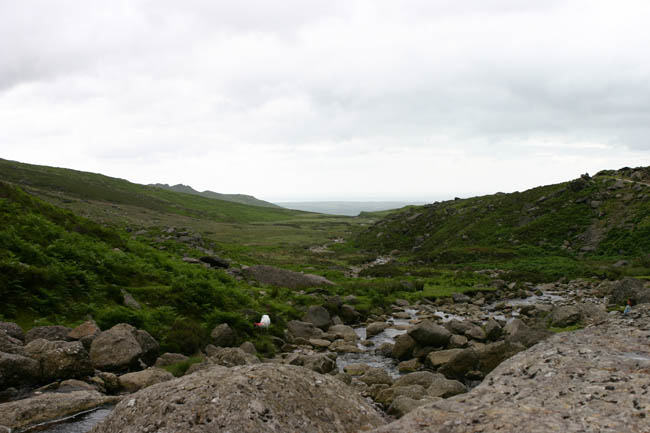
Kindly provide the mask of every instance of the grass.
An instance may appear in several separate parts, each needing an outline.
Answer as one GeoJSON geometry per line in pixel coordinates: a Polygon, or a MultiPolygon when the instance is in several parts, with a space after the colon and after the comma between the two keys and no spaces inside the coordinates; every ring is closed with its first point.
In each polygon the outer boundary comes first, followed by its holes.
{"type": "Polygon", "coordinates": [[[583,328],[583,326],[579,324],[574,324],[576,325],[572,325],[565,327],[560,327],[562,328],[556,327],[550,327],[549,330],[554,333],[572,332],[583,328]]]}
{"type": "Polygon", "coordinates": [[[163,369],[171,373],[175,377],[180,377],[184,375],[187,371],[191,365],[203,362],[204,359],[200,357],[191,357],[186,360],[182,361],[163,367],[163,369]]]}

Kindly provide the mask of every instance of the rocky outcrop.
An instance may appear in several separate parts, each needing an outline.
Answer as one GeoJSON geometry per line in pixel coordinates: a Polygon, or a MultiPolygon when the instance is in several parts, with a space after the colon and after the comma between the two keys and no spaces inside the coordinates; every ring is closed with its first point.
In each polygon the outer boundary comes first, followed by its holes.
{"type": "Polygon", "coordinates": [[[631,299],[635,303],[650,303],[650,288],[644,286],[643,281],[632,278],[625,278],[622,280],[617,282],[612,288],[610,299],[610,303],[621,305],[627,304],[628,299],[631,299]]]}
{"type": "Polygon", "coordinates": [[[51,341],[59,341],[57,340],[65,341],[69,340],[68,334],[72,329],[62,326],[57,325],[55,326],[45,326],[35,327],[29,330],[25,335],[25,342],[26,344],[34,340],[39,339],[43,339],[51,341]]]}
{"type": "Polygon", "coordinates": [[[256,280],[261,284],[265,284],[293,289],[301,289],[322,286],[330,286],[335,284],[321,276],[310,274],[305,274],[291,271],[270,266],[260,265],[256,265],[245,269],[244,273],[248,276],[256,280]]]}
{"type": "Polygon", "coordinates": [[[39,362],[31,358],[17,354],[12,354],[0,352],[0,390],[4,389],[11,386],[18,386],[34,384],[40,381],[40,367],[39,362]]]}
{"type": "Polygon", "coordinates": [[[647,391],[650,366],[650,305],[636,307],[630,315],[611,318],[605,323],[574,332],[558,334],[505,361],[489,374],[481,384],[468,393],[421,406],[398,421],[373,431],[377,433],[422,432],[466,433],[479,431],[484,433],[524,431],[532,433],[563,432],[640,432],[649,430],[648,413],[650,409],[650,396],[647,391]]]}
{"type": "Polygon", "coordinates": [[[151,365],[155,362],[158,352],[158,344],[146,331],[138,330],[134,327],[128,324],[118,324],[96,337],[91,344],[90,357],[92,363],[95,368],[106,371],[114,371],[139,370],[145,365],[151,365]]]}
{"type": "Polygon", "coordinates": [[[94,391],[75,391],[64,393],[47,393],[34,397],[7,403],[0,404],[0,432],[20,431],[31,426],[52,420],[59,419],[102,406],[116,403],[121,399],[117,397],[108,397],[94,391]]]}
{"type": "Polygon", "coordinates": [[[252,366],[236,367],[231,369],[211,368],[171,381],[149,387],[125,399],[116,408],[104,421],[92,429],[91,433],[133,433],[145,431],[155,431],[159,433],[171,433],[227,431],[246,433],[271,431],[287,433],[322,432],[357,432],[384,424],[381,415],[367,402],[344,384],[330,376],[321,375],[300,367],[274,364],[259,364],[252,366]]]}

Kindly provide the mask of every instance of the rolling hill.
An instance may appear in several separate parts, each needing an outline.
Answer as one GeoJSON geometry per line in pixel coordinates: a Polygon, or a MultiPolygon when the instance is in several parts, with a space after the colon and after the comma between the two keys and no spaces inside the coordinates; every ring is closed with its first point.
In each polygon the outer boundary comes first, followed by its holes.
{"type": "Polygon", "coordinates": [[[148,186],[184,193],[225,201],[227,201],[254,206],[277,208],[282,207],[266,201],[260,200],[250,195],[238,194],[225,194],[213,192],[208,190],[201,192],[194,190],[191,186],[187,185],[179,184],[171,186],[167,184],[154,183],[148,186]]]}

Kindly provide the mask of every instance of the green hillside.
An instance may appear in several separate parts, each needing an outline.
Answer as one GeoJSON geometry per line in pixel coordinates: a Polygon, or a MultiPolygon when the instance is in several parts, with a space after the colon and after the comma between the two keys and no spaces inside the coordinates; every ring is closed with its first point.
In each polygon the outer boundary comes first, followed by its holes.
{"type": "Polygon", "coordinates": [[[382,254],[394,253],[409,263],[438,264],[496,263],[510,260],[510,266],[522,258],[556,257],[559,262],[576,265],[578,260],[608,261],[623,258],[643,259],[650,251],[650,168],[626,169],[615,171],[602,171],[592,178],[585,176],[572,181],[508,194],[498,193],[493,195],[447,201],[408,209],[399,213],[393,213],[360,233],[355,240],[355,246],[382,254]]]}
{"type": "Polygon", "coordinates": [[[260,200],[250,195],[238,194],[225,194],[213,192],[208,190],[201,192],[194,190],[191,186],[180,184],[171,186],[167,184],[155,183],[157,184],[150,184],[150,186],[173,191],[178,192],[201,196],[208,198],[232,202],[254,206],[277,208],[281,208],[280,206],[266,201],[260,200]]]}
{"type": "Polygon", "coordinates": [[[0,180],[17,184],[45,198],[60,198],[64,201],[79,200],[91,200],[107,202],[118,205],[132,206],[160,213],[173,214],[222,222],[266,222],[283,220],[302,213],[285,209],[254,206],[181,193],[154,187],[136,184],[127,181],[98,174],[67,169],[33,165],[0,159],[0,180]]]}

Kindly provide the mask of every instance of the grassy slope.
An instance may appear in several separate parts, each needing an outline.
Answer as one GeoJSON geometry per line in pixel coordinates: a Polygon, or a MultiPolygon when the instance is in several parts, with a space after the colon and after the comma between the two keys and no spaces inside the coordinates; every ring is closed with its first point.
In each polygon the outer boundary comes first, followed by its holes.
{"type": "Polygon", "coordinates": [[[506,263],[506,267],[524,262],[531,272],[550,266],[556,268],[556,274],[580,273],[585,257],[593,262],[631,258],[641,260],[640,267],[646,267],[644,256],[650,251],[650,188],[647,184],[650,178],[650,168],[635,170],[605,171],[589,180],[579,179],[571,182],[535,188],[527,191],[470,198],[411,208],[397,214],[393,213],[361,233],[355,242],[358,247],[382,253],[398,250],[402,259],[410,263],[445,264],[484,264],[506,263]],[[623,183],[615,184],[620,179],[626,179],[623,183]]]}

